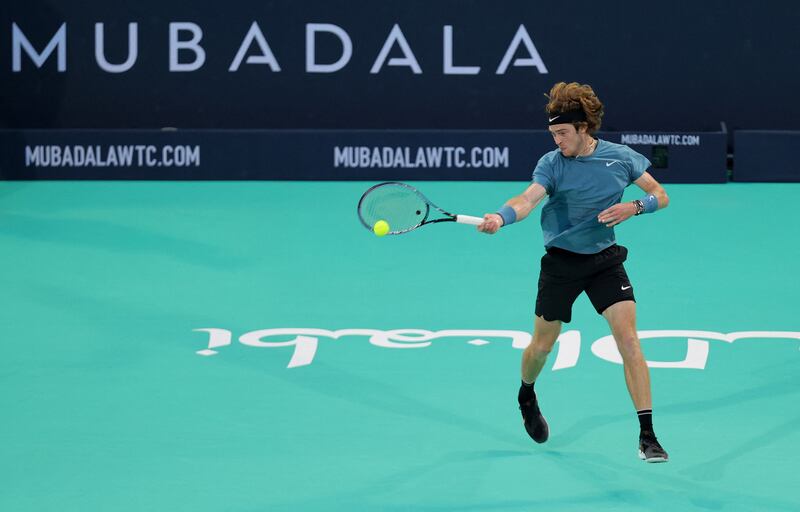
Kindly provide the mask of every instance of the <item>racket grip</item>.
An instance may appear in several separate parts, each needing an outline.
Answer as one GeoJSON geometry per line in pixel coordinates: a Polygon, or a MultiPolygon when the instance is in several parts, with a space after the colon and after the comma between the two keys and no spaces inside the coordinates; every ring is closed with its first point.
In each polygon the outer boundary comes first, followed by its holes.
{"type": "Polygon", "coordinates": [[[473,225],[477,226],[481,224],[485,220],[481,217],[479,217],[464,215],[456,215],[456,222],[459,223],[473,225]]]}

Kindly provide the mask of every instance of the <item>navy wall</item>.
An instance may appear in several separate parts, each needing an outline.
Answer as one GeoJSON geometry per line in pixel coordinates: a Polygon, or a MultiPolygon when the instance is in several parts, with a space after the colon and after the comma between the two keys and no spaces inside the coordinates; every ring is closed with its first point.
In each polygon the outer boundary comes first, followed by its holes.
{"type": "MultiPolygon", "coordinates": [[[[28,1],[1,2],[0,14],[0,126],[8,128],[302,128],[543,129],[543,95],[556,80],[591,82],[607,106],[605,130],[718,130],[720,120],[733,129],[792,129],[800,117],[800,102],[791,101],[786,89],[800,85],[799,2],[652,2],[575,0],[566,3],[532,0],[323,0],[281,1],[140,0],[129,4],[92,0],[82,2],[28,1]],[[307,68],[307,24],[335,24],[353,45],[348,64],[334,72],[310,72],[307,68]],[[170,70],[170,24],[191,23],[202,32],[203,64],[195,70],[170,70]],[[128,23],[138,23],[137,59],[126,72],[105,72],[96,61],[95,23],[104,23],[104,59],[119,66],[129,57],[128,23]],[[235,71],[229,71],[254,21],[273,55],[273,65],[246,62],[264,52],[254,40],[235,71]],[[20,33],[39,54],[61,28],[64,40],[39,67],[22,46],[20,33]],[[371,73],[395,24],[409,46],[406,52],[396,39],[378,72],[371,73]],[[445,72],[445,26],[452,26],[452,70],[445,72]],[[502,73],[497,73],[509,48],[516,49],[502,73]],[[19,70],[15,72],[14,41],[20,50],[19,70]],[[65,53],[59,72],[58,51],[65,53]],[[392,58],[409,61],[391,66],[392,58]]],[[[316,36],[316,64],[333,64],[344,54],[341,39],[328,32],[316,36]]],[[[198,54],[189,50],[176,51],[177,64],[191,67],[198,54]]],[[[189,40],[193,33],[182,30],[177,40],[189,40]]]]}
{"type": "Polygon", "coordinates": [[[751,182],[800,182],[800,166],[797,162],[797,149],[800,145],[800,131],[773,131],[744,130],[735,132],[736,155],[732,177],[734,181],[751,182]]]}

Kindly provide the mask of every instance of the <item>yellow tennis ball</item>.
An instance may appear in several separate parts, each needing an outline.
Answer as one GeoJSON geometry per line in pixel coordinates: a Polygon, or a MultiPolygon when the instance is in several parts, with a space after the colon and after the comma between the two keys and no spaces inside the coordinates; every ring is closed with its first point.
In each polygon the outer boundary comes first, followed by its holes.
{"type": "Polygon", "coordinates": [[[377,236],[381,237],[386,235],[390,231],[390,227],[388,223],[384,220],[380,220],[375,223],[373,227],[373,231],[377,236]]]}

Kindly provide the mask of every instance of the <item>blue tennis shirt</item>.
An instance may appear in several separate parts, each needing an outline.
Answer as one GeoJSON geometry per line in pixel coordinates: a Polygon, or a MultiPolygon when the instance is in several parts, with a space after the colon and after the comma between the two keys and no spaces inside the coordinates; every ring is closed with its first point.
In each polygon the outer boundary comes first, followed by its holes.
{"type": "Polygon", "coordinates": [[[564,157],[559,149],[547,153],[539,159],[531,179],[545,188],[549,197],[541,213],[541,224],[546,248],[556,247],[578,253],[595,254],[616,243],[614,229],[607,227],[596,219],[599,213],[620,201],[625,188],[642,175],[652,165],[648,159],[627,146],[598,139],[595,151],[587,157],[564,157]]]}

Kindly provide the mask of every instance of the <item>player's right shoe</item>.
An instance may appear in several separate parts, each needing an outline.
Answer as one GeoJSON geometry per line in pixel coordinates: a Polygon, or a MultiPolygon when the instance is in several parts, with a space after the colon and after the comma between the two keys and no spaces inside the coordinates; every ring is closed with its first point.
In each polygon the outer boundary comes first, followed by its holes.
{"type": "Polygon", "coordinates": [[[520,403],[520,408],[522,415],[525,429],[529,436],[537,443],[544,443],[549,438],[549,427],[539,408],[535,394],[532,398],[524,402],[520,403]]]}

